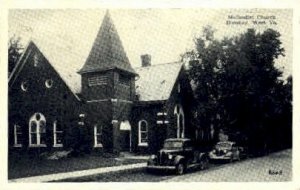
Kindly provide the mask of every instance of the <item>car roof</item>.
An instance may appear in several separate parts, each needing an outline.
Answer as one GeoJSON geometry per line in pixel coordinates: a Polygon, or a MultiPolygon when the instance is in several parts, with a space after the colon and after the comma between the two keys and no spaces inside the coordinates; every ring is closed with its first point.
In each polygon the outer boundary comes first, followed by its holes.
{"type": "Polygon", "coordinates": [[[228,144],[232,145],[236,143],[235,142],[229,141],[221,141],[216,144],[228,144]]]}
{"type": "Polygon", "coordinates": [[[191,139],[185,138],[171,138],[164,140],[167,142],[184,142],[191,141],[191,139]]]}

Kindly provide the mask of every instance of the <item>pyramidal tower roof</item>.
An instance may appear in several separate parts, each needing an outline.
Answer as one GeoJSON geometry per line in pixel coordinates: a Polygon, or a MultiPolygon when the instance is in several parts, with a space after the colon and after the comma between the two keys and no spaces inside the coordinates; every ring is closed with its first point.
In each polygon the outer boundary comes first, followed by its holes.
{"type": "Polygon", "coordinates": [[[133,68],[132,68],[121,41],[116,29],[111,18],[109,11],[107,11],[105,15],[101,26],[94,42],[92,48],[86,61],[84,65],[78,73],[82,74],[92,72],[103,71],[113,69],[119,69],[130,73],[136,76],[136,73],[133,68]]]}

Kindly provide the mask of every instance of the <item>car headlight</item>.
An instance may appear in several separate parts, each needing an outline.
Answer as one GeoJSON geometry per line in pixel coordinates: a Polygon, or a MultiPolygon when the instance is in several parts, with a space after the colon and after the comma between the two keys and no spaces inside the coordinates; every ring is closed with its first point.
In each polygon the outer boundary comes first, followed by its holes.
{"type": "Polygon", "coordinates": [[[168,156],[168,159],[172,159],[173,157],[170,153],[168,156]]]}
{"type": "Polygon", "coordinates": [[[152,155],[151,154],[150,159],[155,159],[156,157],[156,155],[152,155]]]}

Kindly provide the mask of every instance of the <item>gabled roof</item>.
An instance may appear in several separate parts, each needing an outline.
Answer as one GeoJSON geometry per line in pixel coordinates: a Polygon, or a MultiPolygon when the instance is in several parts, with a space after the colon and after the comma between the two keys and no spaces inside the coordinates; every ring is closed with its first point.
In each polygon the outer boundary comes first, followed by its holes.
{"type": "Polygon", "coordinates": [[[11,74],[9,78],[9,87],[13,84],[15,80],[18,76],[22,69],[24,64],[26,64],[26,56],[32,52],[32,51],[37,50],[43,55],[65,83],[70,90],[75,96],[79,100],[77,93],[80,93],[81,87],[81,80],[80,75],[75,72],[79,69],[75,67],[74,68],[70,60],[73,58],[78,60],[79,58],[71,54],[75,52],[62,50],[63,46],[59,46],[56,44],[51,44],[49,40],[46,42],[35,40],[36,41],[31,40],[28,44],[18,62],[11,74]]]}
{"type": "Polygon", "coordinates": [[[78,73],[84,73],[107,70],[116,68],[130,73],[135,75],[135,72],[131,66],[128,58],[124,50],[122,43],[115,27],[108,11],[107,11],[93,45],[89,55],[84,65],[78,73]]]}
{"type": "Polygon", "coordinates": [[[136,93],[139,97],[139,101],[154,101],[167,100],[170,96],[173,88],[180,72],[183,67],[183,62],[175,62],[173,63],[159,64],[145,67],[135,68],[135,69],[139,76],[135,83],[136,85],[136,93]]]}

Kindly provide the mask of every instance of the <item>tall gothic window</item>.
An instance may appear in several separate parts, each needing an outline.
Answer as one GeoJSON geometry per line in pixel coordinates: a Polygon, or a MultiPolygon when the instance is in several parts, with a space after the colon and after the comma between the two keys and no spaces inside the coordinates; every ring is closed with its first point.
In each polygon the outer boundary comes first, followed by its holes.
{"type": "Polygon", "coordinates": [[[184,113],[181,105],[176,105],[174,111],[174,115],[176,116],[177,120],[177,138],[184,138],[185,136],[185,122],[184,113]]]}
{"type": "Polygon", "coordinates": [[[53,140],[54,142],[53,146],[56,147],[63,147],[63,132],[61,128],[61,125],[57,123],[59,122],[55,121],[54,120],[53,127],[53,140]]]}
{"type": "Polygon", "coordinates": [[[138,139],[138,145],[141,146],[148,146],[148,125],[147,121],[143,120],[141,120],[140,122],[139,120],[138,130],[139,128],[138,139]]]}
{"type": "Polygon", "coordinates": [[[32,147],[45,147],[46,145],[45,141],[46,137],[46,120],[43,114],[39,113],[36,113],[30,118],[29,123],[29,146],[32,147]]]}

